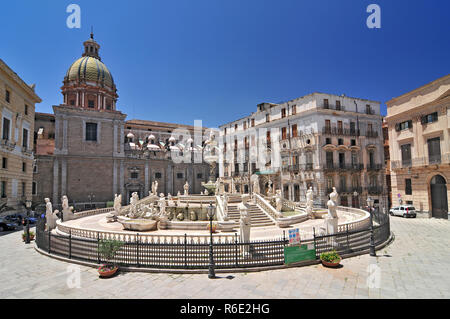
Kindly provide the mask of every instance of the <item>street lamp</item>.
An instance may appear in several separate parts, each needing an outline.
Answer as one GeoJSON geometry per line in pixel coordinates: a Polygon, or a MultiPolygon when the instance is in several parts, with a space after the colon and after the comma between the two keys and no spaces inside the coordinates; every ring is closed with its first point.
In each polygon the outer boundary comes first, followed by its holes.
{"type": "Polygon", "coordinates": [[[210,252],[209,250],[210,262],[209,267],[208,278],[211,279],[216,278],[214,269],[213,250],[213,245],[212,224],[213,218],[215,214],[215,208],[212,204],[212,202],[210,202],[210,204],[207,210],[207,212],[210,222],[210,252]]]}
{"type": "Polygon", "coordinates": [[[376,256],[374,240],[373,223],[373,214],[372,209],[374,202],[374,200],[369,196],[367,199],[368,209],[369,207],[370,219],[370,256],[376,256]]]}
{"type": "Polygon", "coordinates": [[[32,204],[31,200],[26,200],[26,209],[27,211],[26,216],[27,214],[26,221],[26,238],[25,243],[28,244],[30,243],[30,237],[29,222],[30,212],[31,204],[32,204]]]}
{"type": "Polygon", "coordinates": [[[359,204],[359,200],[358,203],[356,202],[358,199],[358,195],[359,195],[357,191],[355,190],[353,193],[354,198],[354,202],[355,208],[358,208],[359,204]]]}

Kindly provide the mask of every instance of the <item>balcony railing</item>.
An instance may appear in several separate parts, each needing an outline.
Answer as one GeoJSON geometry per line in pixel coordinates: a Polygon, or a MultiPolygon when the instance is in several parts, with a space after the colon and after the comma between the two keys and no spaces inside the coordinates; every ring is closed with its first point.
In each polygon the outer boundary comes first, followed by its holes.
{"type": "Polygon", "coordinates": [[[382,194],[382,187],[376,186],[368,186],[370,187],[366,187],[366,191],[370,194],[372,194],[377,195],[382,194]]]}
{"type": "Polygon", "coordinates": [[[450,164],[450,153],[444,153],[446,154],[438,155],[440,154],[430,156],[428,157],[423,157],[415,158],[411,160],[407,160],[401,161],[399,160],[395,161],[391,161],[391,167],[392,169],[396,169],[412,167],[416,167],[429,165],[444,164],[450,164]]]}
{"type": "Polygon", "coordinates": [[[360,130],[354,129],[345,128],[341,128],[325,126],[325,127],[322,128],[322,133],[326,135],[332,135],[351,136],[359,136],[360,134],[360,130]]]}
{"type": "Polygon", "coordinates": [[[367,164],[366,169],[369,170],[378,170],[382,169],[382,164],[367,164]]]}
{"type": "Polygon", "coordinates": [[[366,131],[366,137],[371,138],[376,138],[378,137],[378,133],[377,131],[369,130],[370,131],[366,131]]]}

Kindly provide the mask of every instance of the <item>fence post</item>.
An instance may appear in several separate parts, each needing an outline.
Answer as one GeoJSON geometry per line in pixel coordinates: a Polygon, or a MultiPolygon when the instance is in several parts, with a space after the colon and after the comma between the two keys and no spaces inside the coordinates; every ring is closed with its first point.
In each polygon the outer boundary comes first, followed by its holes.
{"type": "Polygon", "coordinates": [[[137,233],[136,238],[136,253],[137,265],[138,269],[140,267],[139,252],[139,233],[137,233]]]}
{"type": "Polygon", "coordinates": [[[348,224],[346,224],[346,233],[347,245],[347,249],[350,250],[349,243],[349,235],[348,224]]]}
{"type": "Polygon", "coordinates": [[[187,268],[187,235],[185,232],[184,239],[184,258],[185,268],[187,268]]]}
{"type": "Polygon", "coordinates": [[[318,255],[317,249],[316,242],[315,227],[313,227],[313,235],[314,249],[316,249],[316,260],[317,258],[317,253],[318,255]]]}
{"type": "Polygon", "coordinates": [[[235,264],[237,268],[238,266],[238,246],[237,233],[235,233],[235,264]]]}
{"type": "Polygon", "coordinates": [[[97,252],[98,264],[102,263],[101,262],[100,257],[100,248],[99,250],[100,242],[99,234],[97,231],[97,252]]]}
{"type": "Polygon", "coordinates": [[[49,232],[48,239],[48,253],[51,254],[51,232],[49,229],[48,234],[49,232]]]}
{"type": "Polygon", "coordinates": [[[69,229],[69,259],[71,259],[72,252],[72,248],[71,246],[72,240],[71,229],[69,229]]]}

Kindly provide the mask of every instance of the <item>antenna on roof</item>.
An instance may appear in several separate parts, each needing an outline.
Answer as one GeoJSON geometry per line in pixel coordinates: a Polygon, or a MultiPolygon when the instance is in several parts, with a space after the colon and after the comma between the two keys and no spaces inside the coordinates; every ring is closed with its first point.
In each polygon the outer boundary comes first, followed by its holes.
{"type": "Polygon", "coordinates": [[[91,26],[91,34],[90,35],[91,39],[94,39],[93,30],[93,26],[91,26]]]}

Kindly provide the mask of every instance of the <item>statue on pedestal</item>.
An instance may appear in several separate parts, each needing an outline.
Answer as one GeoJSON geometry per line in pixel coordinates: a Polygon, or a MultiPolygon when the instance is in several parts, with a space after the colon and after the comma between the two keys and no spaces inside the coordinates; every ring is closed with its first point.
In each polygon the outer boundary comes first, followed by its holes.
{"type": "Polygon", "coordinates": [[[254,193],[258,193],[259,195],[260,191],[259,178],[256,174],[256,178],[253,181],[253,191],[254,193]]]}
{"type": "Polygon", "coordinates": [[[65,222],[70,220],[74,218],[74,215],[72,211],[73,209],[70,208],[68,202],[68,198],[65,194],[62,198],[62,207],[63,221],[65,222]]]}
{"type": "Polygon", "coordinates": [[[133,191],[132,196],[130,199],[130,208],[129,217],[132,218],[137,218],[138,216],[137,207],[137,203],[139,200],[138,193],[133,191]]]}
{"type": "Polygon", "coordinates": [[[268,183],[267,196],[268,196],[272,195],[273,192],[272,188],[272,184],[273,184],[271,180],[269,179],[268,183]]]}
{"type": "Polygon", "coordinates": [[[309,218],[314,219],[313,206],[313,190],[310,186],[306,194],[306,211],[309,218]]]}
{"type": "Polygon", "coordinates": [[[186,183],[185,182],[183,189],[184,187],[184,196],[188,196],[189,192],[189,184],[187,180],[186,183]]]}
{"type": "MultiPolygon", "coordinates": [[[[251,219],[251,218],[248,212],[248,207],[249,207],[248,203],[249,195],[246,194],[242,196],[242,203],[239,204],[238,207],[240,214],[240,242],[243,243],[249,243],[250,241],[251,219]]],[[[244,256],[249,255],[250,251],[250,245],[248,244],[246,245],[242,245],[242,252],[244,256]]]]}
{"type": "MultiPolygon", "coordinates": [[[[329,235],[337,233],[338,229],[338,218],[336,210],[337,204],[338,194],[335,187],[333,187],[333,192],[329,194],[330,198],[330,199],[327,203],[328,208],[328,212],[327,216],[325,220],[325,225],[326,233],[329,235]]],[[[334,244],[335,243],[334,238],[331,238],[331,242],[334,244]]]]}
{"type": "Polygon", "coordinates": [[[158,196],[157,193],[158,185],[158,181],[154,181],[152,184],[152,193],[153,195],[158,196]]]}
{"type": "Polygon", "coordinates": [[[52,210],[52,203],[51,203],[49,198],[45,198],[46,206],[46,218],[47,230],[50,231],[56,228],[56,221],[58,218],[56,214],[59,212],[56,209],[54,213],[52,210]]]}
{"type": "Polygon", "coordinates": [[[119,216],[121,209],[122,196],[120,193],[119,195],[115,194],[114,203],[114,214],[115,216],[119,216]]]}
{"type": "Polygon", "coordinates": [[[276,205],[276,210],[279,212],[283,211],[282,210],[282,199],[281,190],[279,189],[277,190],[276,191],[276,197],[275,201],[276,205]]]}

